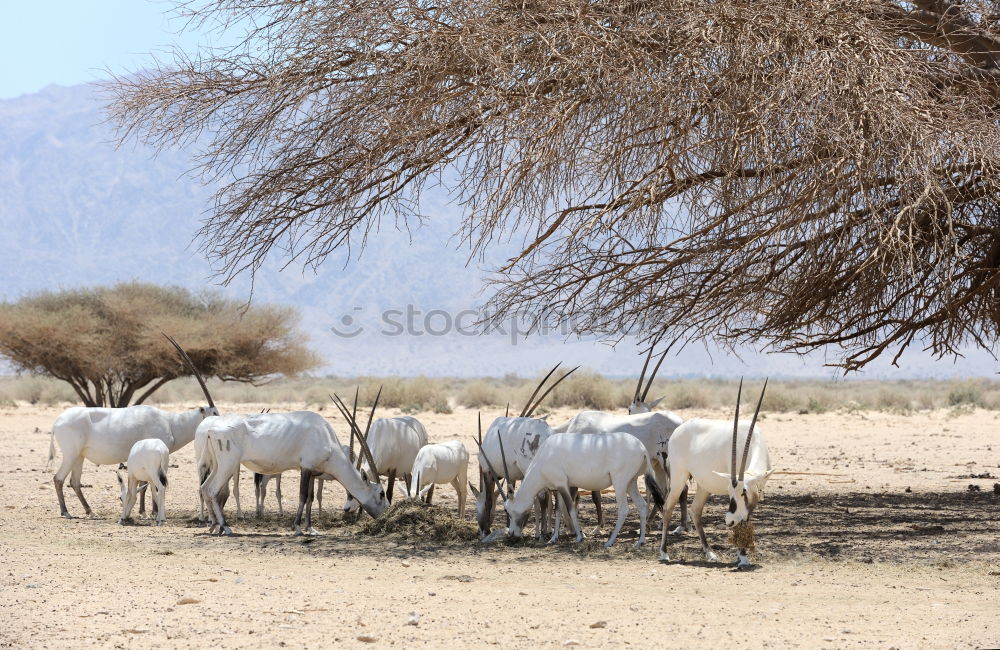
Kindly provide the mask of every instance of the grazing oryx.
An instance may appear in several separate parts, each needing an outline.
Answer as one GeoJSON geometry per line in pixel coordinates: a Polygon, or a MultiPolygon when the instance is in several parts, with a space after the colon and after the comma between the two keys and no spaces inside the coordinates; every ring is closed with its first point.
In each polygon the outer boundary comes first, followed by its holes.
{"type": "Polygon", "coordinates": [[[157,527],[165,522],[165,493],[167,485],[167,472],[169,464],[169,449],[163,441],[155,438],[140,440],[133,445],[127,458],[128,472],[127,485],[120,472],[116,471],[116,475],[121,491],[122,513],[118,523],[124,524],[129,517],[136,500],[139,482],[146,482],[151,487],[157,527]]]}
{"type": "MultiPolygon", "coordinates": [[[[726,525],[731,528],[737,524],[748,521],[758,502],[762,499],[764,487],[772,471],[766,443],[756,424],[767,383],[764,384],[753,418],[749,424],[739,421],[739,404],[742,388],[741,379],[735,417],[732,424],[726,421],[696,419],[688,420],[675,431],[668,445],[667,457],[669,462],[671,483],[664,510],[660,560],[665,562],[670,560],[666,550],[666,531],[672,511],[689,477],[693,477],[697,483],[697,492],[691,507],[693,522],[708,561],[718,561],[717,557],[708,544],[702,524],[702,509],[711,494],[729,494],[729,509],[725,516],[726,525]],[[737,447],[740,442],[743,446],[742,458],[737,472],[737,447]]],[[[746,548],[738,548],[738,568],[745,569],[750,566],[746,548]]]]}
{"type": "MultiPolygon", "coordinates": [[[[559,428],[559,432],[568,432],[580,434],[592,434],[618,432],[628,433],[642,442],[650,459],[656,484],[662,488],[668,483],[665,465],[662,461],[662,455],[667,449],[667,443],[671,435],[684,420],[672,412],[650,412],[651,408],[660,402],[662,398],[646,403],[647,396],[655,376],[667,353],[663,353],[643,389],[643,383],[652,352],[651,348],[638,380],[629,414],[621,415],[597,411],[583,411],[559,428]]],[[[674,533],[688,530],[687,497],[686,491],[681,499],[681,524],[674,533]]],[[[596,506],[599,529],[603,524],[600,493],[593,493],[592,498],[596,506]]]]}
{"type": "Polygon", "coordinates": [[[140,440],[154,438],[163,441],[172,454],[192,441],[198,426],[207,416],[219,415],[204,381],[186,354],[172,338],[167,337],[180,353],[183,361],[199,381],[209,405],[178,413],[167,412],[150,406],[138,405],[124,408],[74,407],[65,410],[53,424],[49,456],[50,462],[55,456],[55,442],[59,445],[63,461],[53,477],[61,516],[72,519],[64,500],[63,485],[67,475],[71,475],[71,484],[87,515],[91,515],[92,511],[82,492],[80,480],[84,459],[99,465],[125,463],[133,445],[140,440]]]}
{"type": "MultiPolygon", "coordinates": [[[[547,395],[561,382],[578,368],[573,368],[558,379],[535,401],[538,393],[561,364],[557,364],[539,383],[518,417],[497,417],[488,429],[485,438],[482,438],[480,423],[478,460],[480,475],[479,490],[472,488],[477,500],[476,510],[480,536],[485,537],[490,533],[497,495],[494,489],[502,478],[509,477],[507,485],[508,497],[512,496],[517,481],[523,478],[536,452],[553,431],[545,420],[530,417],[547,395]]],[[[547,493],[538,496],[537,534],[540,540],[548,520],[549,499],[547,493]]]]}
{"type": "MultiPolygon", "coordinates": [[[[374,421],[366,440],[380,473],[374,473],[369,464],[362,458],[358,459],[358,467],[368,481],[378,481],[381,475],[387,476],[386,497],[391,504],[394,485],[397,475],[404,479],[408,495],[410,493],[413,464],[419,450],[427,444],[427,433],[423,425],[414,417],[404,416],[391,418],[381,418],[374,421]]],[[[349,494],[344,507],[344,512],[355,512],[358,508],[357,500],[349,494]]]]}
{"type": "Polygon", "coordinates": [[[459,441],[449,441],[444,443],[426,445],[420,449],[413,464],[413,494],[417,497],[425,497],[428,504],[430,502],[434,485],[450,483],[455,489],[458,495],[458,514],[460,518],[464,517],[467,494],[467,476],[469,457],[466,447],[459,441]]]}
{"type": "MultiPolygon", "coordinates": [[[[640,535],[634,547],[639,548],[644,542],[646,531],[647,505],[640,493],[636,482],[639,476],[645,475],[655,502],[662,504],[662,497],[651,474],[652,470],[645,448],[639,440],[626,433],[605,433],[582,436],[572,433],[552,434],[538,450],[519,488],[512,499],[507,499],[504,506],[510,518],[509,536],[518,538],[537,495],[541,492],[554,491],[568,509],[576,541],[582,541],[584,537],[579,525],[577,510],[570,489],[575,487],[599,492],[610,485],[615,488],[618,510],[617,523],[604,547],[609,548],[613,545],[626,519],[628,508],[626,494],[632,498],[640,516],[640,535]]],[[[550,543],[556,542],[559,530],[559,509],[557,508],[556,523],[550,543]]]]}
{"type": "MultiPolygon", "coordinates": [[[[221,534],[232,535],[223,515],[220,498],[229,480],[242,464],[258,474],[274,474],[293,469],[301,469],[299,504],[294,524],[296,534],[302,534],[302,514],[305,509],[307,533],[317,534],[311,525],[314,477],[327,473],[341,483],[360,503],[362,508],[376,518],[388,507],[384,491],[378,482],[367,483],[349,460],[329,423],[319,414],[307,411],[286,413],[268,413],[236,418],[217,417],[206,419],[198,429],[205,429],[207,452],[211,457],[211,472],[201,488],[210,505],[213,522],[212,531],[218,529],[221,534]]],[[[359,437],[361,449],[373,469],[377,467],[355,421],[349,421],[352,434],[359,437]]]]}

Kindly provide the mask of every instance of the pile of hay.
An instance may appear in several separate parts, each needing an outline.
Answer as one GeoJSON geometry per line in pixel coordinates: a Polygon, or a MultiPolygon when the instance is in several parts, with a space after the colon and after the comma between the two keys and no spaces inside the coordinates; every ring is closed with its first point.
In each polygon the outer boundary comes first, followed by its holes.
{"type": "Polygon", "coordinates": [[[743,548],[752,553],[756,547],[754,530],[752,524],[748,521],[743,521],[732,527],[730,534],[730,541],[733,546],[737,548],[743,548]]]}
{"type": "Polygon", "coordinates": [[[435,505],[429,505],[419,501],[402,499],[394,503],[378,519],[367,519],[360,529],[360,533],[372,536],[390,536],[404,540],[445,542],[454,541],[471,541],[479,539],[476,525],[471,522],[459,519],[443,508],[435,505]]]}

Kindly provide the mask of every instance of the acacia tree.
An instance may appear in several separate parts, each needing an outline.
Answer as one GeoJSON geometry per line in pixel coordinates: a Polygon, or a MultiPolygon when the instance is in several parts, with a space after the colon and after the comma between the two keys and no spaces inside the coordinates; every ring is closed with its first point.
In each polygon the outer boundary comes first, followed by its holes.
{"type": "Polygon", "coordinates": [[[142,403],[168,381],[192,374],[162,333],[168,333],[181,342],[201,375],[257,384],[278,374],[293,375],[316,366],[316,360],[295,328],[296,315],[292,309],[257,305],[243,312],[242,304],[213,294],[195,295],[181,288],[132,283],[117,286],[41,293],[0,305],[0,354],[18,369],[69,382],[85,405],[122,407],[142,403]]]}
{"type": "Polygon", "coordinates": [[[842,346],[841,365],[856,370],[891,348],[898,354],[915,341],[944,356],[970,343],[992,350],[1000,325],[1000,215],[998,209],[1000,65],[1000,3],[988,0],[499,0],[314,0],[216,0],[180,5],[194,26],[241,32],[238,47],[185,55],[111,82],[111,114],[124,140],[133,134],[158,148],[206,139],[199,170],[220,185],[202,234],[205,250],[227,276],[256,269],[277,245],[310,265],[368,235],[384,218],[405,221],[419,216],[419,193],[430,184],[445,183],[467,212],[461,235],[478,252],[498,237],[523,237],[523,251],[494,275],[496,312],[528,309],[541,319],[572,320],[579,332],[619,336],[628,330],[650,340],[704,338],[798,351],[829,345],[842,346]]]}

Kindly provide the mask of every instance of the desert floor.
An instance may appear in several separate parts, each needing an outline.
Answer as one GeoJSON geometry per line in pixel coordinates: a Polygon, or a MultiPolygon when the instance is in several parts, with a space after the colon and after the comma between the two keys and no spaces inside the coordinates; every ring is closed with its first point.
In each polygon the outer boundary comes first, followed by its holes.
{"type": "MultiPolygon", "coordinates": [[[[598,533],[577,547],[568,537],[556,545],[413,542],[364,536],[339,516],[343,490],[327,484],[319,538],[292,537],[289,530],[299,482],[293,473],[285,473],[284,516],[276,516],[271,494],[265,519],[233,520],[234,538],[209,537],[196,522],[196,484],[191,445],[172,456],[166,526],[157,529],[143,519],[121,527],[114,467],[84,465],[84,491],[95,511],[93,518],[60,519],[47,462],[50,426],[60,409],[22,405],[0,411],[0,645],[20,647],[252,647],[413,646],[750,647],[999,647],[1000,639],[1000,496],[993,491],[1000,478],[1000,415],[989,412],[771,414],[762,421],[776,469],[756,518],[759,551],[754,572],[735,572],[722,520],[725,503],[716,496],[706,510],[706,531],[724,563],[704,563],[695,534],[671,540],[672,564],[657,563],[659,519],[645,548],[631,551],[639,521],[633,510],[617,547],[605,552],[598,533]]],[[[451,415],[420,414],[433,442],[459,437],[472,449],[476,412],[460,409],[451,415]]],[[[244,469],[242,503],[252,511],[253,483],[244,469]]],[[[441,486],[435,501],[455,509],[452,488],[441,486]]],[[[581,509],[589,532],[594,526],[593,506],[583,499],[581,509]]],[[[74,515],[83,512],[67,481],[66,501],[74,515]]],[[[549,420],[562,423],[571,413],[559,410],[549,420]]],[[[251,404],[221,410],[257,412],[251,404]]],[[[606,514],[613,510],[613,495],[604,499],[606,514]]],[[[727,414],[682,412],[683,417],[727,414]]]]}

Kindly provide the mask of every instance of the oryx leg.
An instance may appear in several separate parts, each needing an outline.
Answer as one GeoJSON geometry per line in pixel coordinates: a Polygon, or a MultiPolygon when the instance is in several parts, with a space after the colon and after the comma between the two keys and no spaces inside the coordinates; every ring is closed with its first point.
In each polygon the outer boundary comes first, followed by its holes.
{"type": "MultiPolygon", "coordinates": [[[[232,535],[232,531],[227,525],[223,511],[223,507],[228,497],[230,479],[235,472],[239,471],[240,463],[238,457],[232,454],[225,455],[219,454],[206,480],[202,485],[202,493],[210,508],[214,519],[209,530],[210,535],[217,531],[221,534],[232,535]]],[[[210,444],[216,444],[216,441],[210,441],[210,444]]]]}
{"type": "Polygon", "coordinates": [[[318,503],[319,515],[322,516],[322,506],[323,492],[324,480],[321,478],[317,478],[315,487],[316,497],[318,503]]]}
{"type": "Polygon", "coordinates": [[[387,476],[386,497],[387,500],[391,505],[392,499],[396,473],[395,470],[391,470],[387,476]]]}
{"type": "Polygon", "coordinates": [[[640,530],[639,537],[634,546],[637,550],[644,544],[646,533],[649,507],[639,491],[638,486],[636,481],[632,481],[628,490],[628,496],[630,497],[638,512],[640,520],[640,530]]]}
{"type": "Polygon", "coordinates": [[[81,478],[84,458],[80,457],[73,467],[71,474],[71,486],[84,508],[85,514],[89,516],[92,515],[92,511],[82,492],[81,483],[81,478]]]}
{"type": "Polygon", "coordinates": [[[404,473],[403,477],[405,485],[407,498],[413,497],[413,493],[411,490],[414,486],[411,485],[412,481],[412,473],[404,473]]]}
{"type": "Polygon", "coordinates": [[[282,475],[278,474],[274,476],[275,484],[275,493],[278,504],[278,509],[279,515],[283,515],[282,497],[281,486],[281,481],[282,475]]]}
{"type": "Polygon", "coordinates": [[[602,494],[600,490],[591,492],[591,497],[596,509],[597,517],[597,530],[599,531],[603,526],[602,499],[602,494]]]}
{"type": "Polygon", "coordinates": [[[236,517],[239,519],[245,519],[244,514],[241,509],[241,505],[239,487],[241,470],[239,468],[235,474],[234,474],[232,482],[232,492],[236,502],[236,517]]]}
{"type": "Polygon", "coordinates": [[[671,477],[670,489],[665,501],[665,506],[663,512],[663,519],[660,550],[660,561],[664,562],[668,562],[670,558],[666,550],[666,544],[668,537],[668,529],[670,518],[676,505],[680,499],[687,486],[687,480],[679,477],[671,477]]]}
{"type": "Polygon", "coordinates": [[[119,521],[119,524],[123,524],[130,518],[131,512],[136,503],[139,481],[129,475],[127,486],[126,498],[119,521]]]}
{"type": "Polygon", "coordinates": [[[703,527],[702,518],[703,509],[709,497],[709,493],[704,488],[699,488],[696,494],[691,508],[693,523],[701,542],[703,551],[708,561],[718,561],[718,557],[712,550],[707,541],[706,535],[703,527]]]}
{"type": "Polygon", "coordinates": [[[425,503],[429,505],[431,504],[434,491],[436,485],[432,483],[429,487],[426,493],[425,499],[425,503]]]}
{"type": "Polygon", "coordinates": [[[551,514],[550,509],[550,496],[547,490],[537,495],[534,508],[536,517],[536,538],[539,542],[545,537],[548,532],[548,527],[551,514]]]}
{"type": "MultiPolygon", "coordinates": [[[[564,516],[568,520],[570,517],[567,502],[563,499],[558,491],[555,491],[554,516],[554,520],[552,534],[548,543],[551,544],[556,542],[561,532],[562,520],[564,516]]],[[[546,494],[546,499],[548,498],[546,494]]]]}
{"type": "Polygon", "coordinates": [[[468,488],[464,477],[460,476],[451,482],[452,487],[455,489],[458,497],[458,515],[460,519],[464,518],[464,514],[468,488]]]}
{"type": "MultiPolygon", "coordinates": [[[[68,511],[65,501],[64,492],[63,493],[65,479],[72,473],[77,457],[69,455],[68,453],[63,453],[63,457],[60,466],[54,475],[53,480],[60,510],[60,516],[67,518],[72,518],[72,516],[68,511]]],[[[82,458],[80,463],[82,466],[82,458]]]]}
{"type": "MultiPolygon", "coordinates": [[[[608,540],[605,544],[605,548],[611,548],[616,540],[622,528],[627,517],[628,509],[628,493],[634,489],[637,495],[639,494],[635,478],[625,482],[620,482],[613,485],[615,493],[618,513],[616,524],[608,540]]],[[[600,490],[596,492],[600,495],[600,490]]]]}
{"type": "Polygon", "coordinates": [[[138,484],[138,493],[139,513],[140,517],[146,514],[146,494],[148,486],[148,482],[143,481],[138,484]]]}
{"type": "Polygon", "coordinates": [[[301,527],[303,510],[306,514],[306,527],[309,535],[313,535],[317,534],[311,525],[311,509],[313,494],[313,474],[310,470],[303,468],[300,475],[300,483],[299,502],[296,516],[293,524],[295,536],[304,535],[301,527]]]}
{"type": "Polygon", "coordinates": [[[691,515],[687,503],[688,501],[689,487],[685,481],[685,485],[679,500],[681,523],[670,533],[674,535],[681,535],[694,529],[691,515]]]}
{"type": "Polygon", "coordinates": [[[572,525],[572,529],[575,535],[575,540],[578,544],[586,538],[582,530],[579,521],[578,513],[575,502],[568,488],[562,487],[557,490],[565,503],[568,510],[569,518],[572,525]]]}
{"type": "Polygon", "coordinates": [[[210,470],[209,466],[203,463],[198,466],[198,477],[199,489],[198,493],[199,507],[199,522],[204,523],[206,522],[207,518],[204,495],[202,494],[201,487],[204,484],[208,477],[210,470]]]}
{"type": "Polygon", "coordinates": [[[255,507],[256,515],[259,519],[263,515],[264,495],[264,480],[265,476],[263,474],[255,472],[253,476],[255,491],[255,507]]]}
{"type": "Polygon", "coordinates": [[[155,507],[155,517],[157,526],[162,526],[165,521],[165,493],[167,485],[160,483],[158,479],[155,488],[155,493],[153,496],[155,507]]]}

